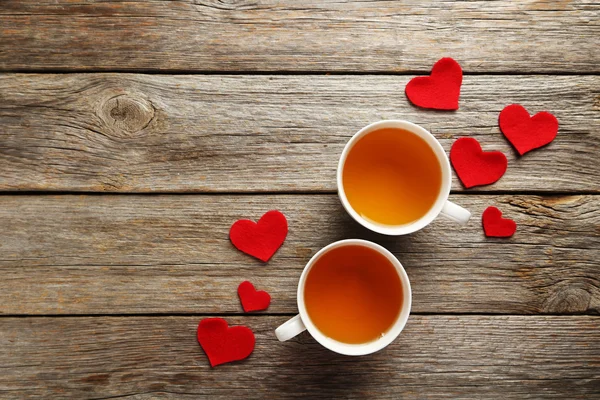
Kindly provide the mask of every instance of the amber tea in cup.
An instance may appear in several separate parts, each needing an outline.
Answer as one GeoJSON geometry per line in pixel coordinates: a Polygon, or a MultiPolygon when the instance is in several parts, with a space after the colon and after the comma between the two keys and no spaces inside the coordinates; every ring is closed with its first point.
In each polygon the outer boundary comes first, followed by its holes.
{"type": "Polygon", "coordinates": [[[317,259],[306,277],[304,292],[304,298],[307,314],[318,330],[326,336],[343,343],[356,344],[369,342],[380,338],[394,325],[401,311],[403,300],[402,284],[395,267],[386,256],[369,247],[358,245],[347,245],[332,249],[317,259]]]}
{"type": "Polygon", "coordinates": [[[337,353],[355,356],[370,354],[386,347],[399,335],[405,326],[410,313],[412,298],[409,279],[401,263],[390,251],[375,243],[359,239],[347,239],[332,243],[318,251],[305,266],[298,283],[297,298],[299,313],[278,327],[274,332],[280,341],[289,340],[306,330],[323,346],[337,353]]]}
{"type": "Polygon", "coordinates": [[[449,159],[439,141],[427,130],[411,122],[400,120],[386,120],[370,124],[360,130],[350,138],[343,150],[338,163],[337,176],[338,193],[343,206],[353,219],[372,231],[393,236],[410,234],[423,228],[433,221],[438,215],[442,215],[463,225],[467,223],[471,215],[469,211],[449,201],[452,176],[449,159]]]}
{"type": "Polygon", "coordinates": [[[430,145],[417,135],[407,130],[398,128],[383,128],[374,131],[358,140],[347,156],[343,169],[342,176],[345,193],[349,203],[360,216],[375,223],[385,225],[402,225],[411,223],[420,219],[432,208],[438,197],[442,186],[442,170],[437,157],[430,145]]]}

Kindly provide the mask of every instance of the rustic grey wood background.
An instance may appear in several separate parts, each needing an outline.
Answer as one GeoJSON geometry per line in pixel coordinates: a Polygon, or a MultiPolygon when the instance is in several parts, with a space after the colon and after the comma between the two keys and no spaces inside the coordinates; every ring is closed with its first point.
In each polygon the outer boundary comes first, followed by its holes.
{"type": "Polygon", "coordinates": [[[6,0],[0,1],[0,342],[0,398],[167,398],[474,398],[600,398],[600,50],[600,5],[595,1],[520,1],[180,0],[176,1],[6,0]],[[451,199],[473,211],[473,221],[462,230],[444,219],[409,237],[391,238],[369,233],[346,216],[335,194],[335,166],[343,145],[362,126],[383,118],[404,118],[428,127],[448,151],[456,137],[475,136],[486,149],[503,150],[510,161],[506,175],[494,185],[466,191],[455,178],[451,199]],[[321,348],[306,333],[283,345],[274,338],[273,329],[297,312],[294,295],[299,273],[312,254],[331,241],[354,237],[380,242],[405,264],[414,290],[413,313],[403,334],[387,350],[359,359],[339,356],[321,348]],[[420,110],[409,104],[403,93],[406,82],[445,55],[458,59],[465,71],[460,107],[455,113],[420,110]],[[211,369],[194,336],[198,321],[209,314],[251,327],[257,335],[256,349],[248,360],[211,369]],[[228,241],[228,229],[237,218],[256,218],[273,207],[286,213],[291,227],[287,241],[267,266],[236,251],[228,241]],[[519,157],[499,132],[496,119],[502,107],[517,101],[533,112],[550,110],[561,124],[557,139],[547,147],[519,157]],[[518,223],[517,235],[509,239],[485,239],[480,224],[481,212],[495,204],[518,223]],[[247,278],[274,296],[268,312],[243,315],[236,293],[237,284],[247,278]]]}

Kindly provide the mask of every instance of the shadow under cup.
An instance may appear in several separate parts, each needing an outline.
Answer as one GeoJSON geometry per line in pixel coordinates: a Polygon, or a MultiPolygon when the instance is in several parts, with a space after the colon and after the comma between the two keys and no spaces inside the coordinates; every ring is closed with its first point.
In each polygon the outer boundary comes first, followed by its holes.
{"type": "Polygon", "coordinates": [[[317,341],[329,349],[342,354],[353,355],[363,355],[378,351],[393,341],[402,330],[407,321],[411,306],[411,290],[408,277],[399,261],[386,249],[374,243],[362,240],[354,239],[336,242],[324,248],[313,257],[302,273],[298,290],[298,303],[302,320],[306,328],[317,341]]]}

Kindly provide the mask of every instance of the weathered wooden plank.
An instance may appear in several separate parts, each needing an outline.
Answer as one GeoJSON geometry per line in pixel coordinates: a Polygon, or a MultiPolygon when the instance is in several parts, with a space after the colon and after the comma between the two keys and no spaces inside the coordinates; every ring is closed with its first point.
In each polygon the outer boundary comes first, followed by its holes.
{"type": "Polygon", "coordinates": [[[528,317],[510,316],[412,316],[400,337],[383,351],[361,358],[341,356],[322,348],[306,333],[287,343],[278,343],[272,330],[289,317],[226,317],[231,325],[245,324],[256,333],[256,349],[247,360],[211,369],[195,338],[196,328],[201,316],[188,317],[2,318],[0,326],[0,389],[3,398],[105,398],[117,396],[145,399],[156,398],[290,398],[474,398],[552,398],[591,399],[600,395],[600,317],[582,316],[561,317],[543,316],[528,317]]]}
{"type": "Polygon", "coordinates": [[[393,238],[370,233],[347,217],[336,195],[205,195],[183,196],[171,195],[65,196],[0,196],[0,272],[0,313],[9,314],[216,313],[241,313],[236,290],[241,281],[248,279],[272,294],[271,313],[292,313],[297,311],[295,296],[298,278],[304,265],[317,250],[334,241],[349,238],[365,238],[380,243],[392,251],[405,266],[412,283],[414,311],[432,313],[600,313],[600,196],[480,196],[452,195],[452,200],[472,210],[474,217],[467,227],[460,229],[452,222],[440,219],[422,231],[406,237],[393,238]],[[285,244],[266,265],[236,250],[228,240],[230,225],[239,218],[257,219],[268,209],[279,209],[288,217],[290,230],[285,244]],[[517,233],[510,239],[484,238],[480,220],[481,213],[488,205],[496,205],[519,224],[517,233]]]}
{"type": "Polygon", "coordinates": [[[600,5],[592,0],[566,1],[543,0],[513,1],[375,1],[271,0],[226,2],[213,0],[153,1],[135,1],[4,0],[0,9],[0,69],[134,70],[235,71],[425,71],[441,56],[452,56],[458,59],[467,71],[488,72],[599,72],[600,5]]]}
{"type": "MultiPolygon", "coordinates": [[[[410,105],[403,94],[404,87],[410,76],[175,76],[112,74],[39,75],[7,74],[0,78],[0,190],[54,190],[140,192],[168,191],[334,191],[337,162],[345,142],[360,128],[379,119],[407,119],[423,125],[435,134],[447,151],[457,137],[469,135],[478,138],[485,148],[503,150],[509,158],[509,170],[499,182],[482,190],[521,191],[573,191],[600,192],[600,164],[595,161],[600,148],[600,76],[466,76],[459,111],[450,113],[420,110],[410,105]],[[519,102],[533,112],[549,110],[559,118],[560,129],[557,139],[547,147],[519,158],[497,128],[498,114],[506,104],[519,102]]],[[[460,183],[455,179],[453,190],[462,190],[460,183]]]]}

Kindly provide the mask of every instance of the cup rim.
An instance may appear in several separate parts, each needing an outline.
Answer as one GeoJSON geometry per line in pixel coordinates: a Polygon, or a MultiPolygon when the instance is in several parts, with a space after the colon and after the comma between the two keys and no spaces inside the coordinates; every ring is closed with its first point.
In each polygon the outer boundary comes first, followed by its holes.
{"type": "Polygon", "coordinates": [[[358,239],[346,239],[331,243],[318,251],[307,263],[302,273],[298,284],[297,295],[297,301],[300,317],[305,326],[308,331],[318,343],[330,350],[343,355],[356,356],[364,355],[373,353],[382,349],[389,345],[401,332],[404,328],[408,320],[412,305],[412,292],[409,278],[401,263],[391,252],[380,245],[366,240],[358,239]],[[357,344],[350,344],[341,342],[325,336],[314,324],[308,315],[304,302],[304,290],[306,279],[311,268],[320,257],[327,252],[335,248],[349,245],[359,245],[367,247],[377,251],[382,254],[393,264],[400,279],[403,291],[403,301],[399,315],[393,325],[384,336],[376,340],[365,343],[357,344]]]}
{"type": "Polygon", "coordinates": [[[352,217],[356,221],[370,230],[378,233],[393,236],[409,234],[422,229],[430,223],[439,215],[448,199],[450,193],[452,178],[449,159],[440,143],[428,130],[414,123],[404,120],[382,120],[370,124],[364,127],[352,136],[346,144],[342,152],[338,163],[336,180],[337,180],[338,195],[345,209],[352,217]],[[433,151],[440,164],[442,176],[442,184],[437,198],[434,204],[427,213],[417,220],[409,224],[394,226],[379,224],[370,221],[364,218],[357,213],[350,204],[345,193],[342,176],[343,174],[343,168],[348,155],[353,147],[359,139],[376,130],[384,128],[395,128],[407,130],[423,138],[433,151]]]}

